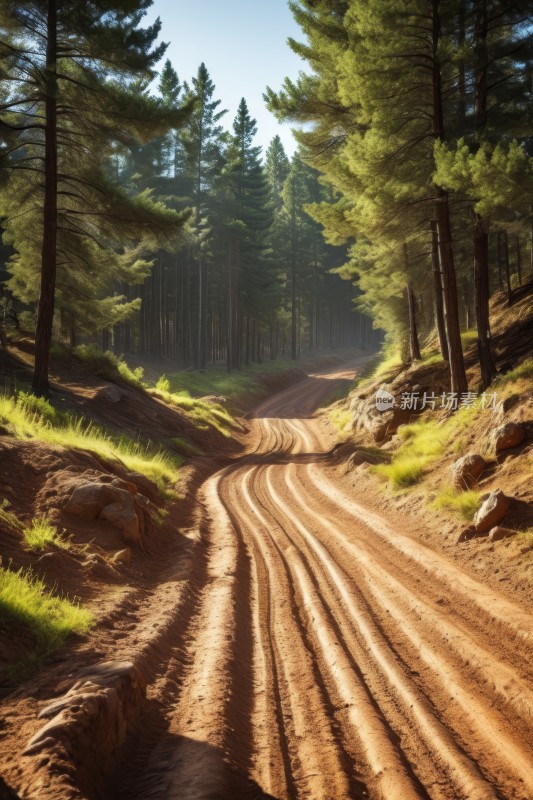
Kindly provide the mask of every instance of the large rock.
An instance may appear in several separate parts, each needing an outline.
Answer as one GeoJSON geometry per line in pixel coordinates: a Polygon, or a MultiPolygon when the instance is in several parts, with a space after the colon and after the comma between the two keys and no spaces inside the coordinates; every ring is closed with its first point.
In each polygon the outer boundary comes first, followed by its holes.
{"type": "Polygon", "coordinates": [[[138,544],[141,542],[139,520],[136,511],[133,496],[129,493],[122,490],[123,495],[119,501],[108,504],[101,510],[98,519],[109,522],[122,531],[123,536],[125,540],[138,544]]]}
{"type": "Polygon", "coordinates": [[[505,539],[510,538],[516,535],[516,531],[511,529],[500,526],[496,526],[491,529],[488,536],[489,540],[493,542],[498,541],[505,539]]]}
{"type": "Polygon", "coordinates": [[[453,463],[451,468],[452,474],[452,481],[454,488],[462,490],[466,489],[470,489],[476,484],[479,477],[486,467],[486,462],[479,454],[468,454],[460,458],[453,463]]]}
{"type": "Polygon", "coordinates": [[[491,493],[478,510],[474,518],[474,522],[477,533],[484,533],[489,531],[499,523],[503,519],[509,508],[510,500],[500,489],[491,493]]]}
{"type": "Polygon", "coordinates": [[[125,393],[115,384],[109,383],[97,391],[96,396],[98,399],[102,399],[106,401],[110,402],[114,404],[120,402],[125,393]]]}
{"type": "Polygon", "coordinates": [[[100,482],[89,482],[76,487],[72,493],[65,507],[65,511],[68,513],[92,519],[97,519],[103,508],[113,503],[119,503],[126,497],[132,498],[126,490],[108,483],[100,482]]]}
{"type": "Polygon", "coordinates": [[[156,484],[143,474],[136,472],[127,472],[125,476],[128,482],[132,483],[148,498],[154,503],[160,505],[163,499],[160,490],[156,484]]]}
{"type": "Polygon", "coordinates": [[[525,437],[525,429],[518,424],[510,422],[495,429],[492,433],[490,439],[493,450],[497,453],[507,449],[513,448],[521,444],[525,437]]]}
{"type": "Polygon", "coordinates": [[[376,443],[380,444],[392,438],[400,426],[409,422],[416,414],[416,410],[401,409],[396,397],[394,406],[387,405],[386,401],[392,394],[390,386],[384,384],[378,388],[376,392],[371,393],[365,397],[361,396],[355,396],[350,405],[350,409],[353,415],[353,430],[370,433],[376,443]]]}
{"type": "Polygon", "coordinates": [[[142,537],[147,531],[147,522],[150,518],[149,501],[140,493],[132,494],[136,489],[135,484],[124,481],[114,481],[110,483],[100,481],[83,484],[75,488],[64,508],[67,513],[91,519],[109,522],[119,529],[127,543],[142,544],[142,537]]]}

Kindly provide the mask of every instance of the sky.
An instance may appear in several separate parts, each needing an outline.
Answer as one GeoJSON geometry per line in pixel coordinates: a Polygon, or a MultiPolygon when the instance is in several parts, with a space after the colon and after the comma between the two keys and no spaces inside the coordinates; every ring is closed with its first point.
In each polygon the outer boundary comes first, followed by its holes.
{"type": "Polygon", "coordinates": [[[288,124],[279,124],[265,107],[262,96],[267,85],[276,90],[280,89],[286,75],[294,79],[306,64],[288,47],[287,38],[304,39],[301,31],[294,21],[286,0],[155,0],[142,23],[151,23],[158,15],[162,21],[161,39],[169,44],[164,59],[169,58],[180,79],[190,81],[203,60],[215,85],[215,99],[221,99],[220,108],[227,108],[228,112],[220,122],[230,129],[241,98],[245,98],[252,117],[257,120],[258,132],[255,143],[263,147],[263,154],[274,135],[279,134],[288,154],[292,154],[296,146],[288,124]]]}

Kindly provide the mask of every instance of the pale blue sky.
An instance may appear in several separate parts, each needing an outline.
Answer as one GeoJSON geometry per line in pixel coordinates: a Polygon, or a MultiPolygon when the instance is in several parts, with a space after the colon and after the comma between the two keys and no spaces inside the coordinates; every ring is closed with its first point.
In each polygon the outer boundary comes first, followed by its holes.
{"type": "Polygon", "coordinates": [[[295,78],[305,65],[292,51],[286,42],[289,35],[300,41],[304,37],[295,22],[285,0],[189,0],[155,0],[143,22],[150,22],[159,15],[162,22],[162,39],[170,43],[166,55],[171,61],[181,80],[189,81],[203,60],[216,87],[215,96],[228,111],[223,120],[227,128],[231,126],[241,97],[245,97],[252,115],[257,120],[258,132],[256,143],[263,146],[263,153],[274,135],[279,134],[288,153],[293,153],[295,144],[288,125],[279,125],[263,104],[262,94],[267,85],[279,90],[285,75],[295,78]]]}

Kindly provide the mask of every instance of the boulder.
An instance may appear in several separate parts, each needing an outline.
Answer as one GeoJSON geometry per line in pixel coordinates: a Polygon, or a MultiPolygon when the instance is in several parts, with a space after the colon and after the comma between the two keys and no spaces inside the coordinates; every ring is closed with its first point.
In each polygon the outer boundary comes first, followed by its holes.
{"type": "Polygon", "coordinates": [[[525,429],[518,424],[510,422],[495,429],[490,436],[491,445],[496,453],[515,447],[521,444],[525,437],[525,429]]]}
{"type": "Polygon", "coordinates": [[[120,478],[116,478],[112,480],[112,485],[127,491],[132,495],[136,495],[138,491],[137,485],[135,483],[123,480],[120,478]]]}
{"type": "Polygon", "coordinates": [[[490,531],[488,536],[489,540],[493,542],[498,541],[512,537],[516,534],[516,531],[504,527],[498,526],[494,526],[490,531]]]}
{"type": "Polygon", "coordinates": [[[132,553],[131,548],[128,547],[123,549],[116,552],[112,558],[112,562],[116,564],[131,564],[132,553]]]}
{"type": "Polygon", "coordinates": [[[452,474],[452,481],[454,488],[462,490],[466,489],[470,489],[476,484],[479,477],[486,467],[486,462],[479,454],[468,454],[460,458],[453,463],[451,468],[452,474]]]}
{"type": "Polygon", "coordinates": [[[136,511],[134,501],[132,495],[128,492],[121,490],[122,494],[120,500],[110,503],[103,508],[100,513],[98,519],[112,523],[116,527],[121,531],[125,540],[130,541],[136,544],[140,544],[141,540],[139,521],[136,511]]]}
{"type": "Polygon", "coordinates": [[[511,395],[498,403],[496,407],[496,411],[499,420],[503,420],[508,411],[512,409],[521,399],[519,395],[511,395]]]}
{"type": "Polygon", "coordinates": [[[374,465],[380,463],[381,459],[377,455],[366,452],[362,450],[355,450],[349,457],[347,461],[347,466],[350,470],[363,464],[367,464],[374,465]]]}
{"type": "Polygon", "coordinates": [[[459,535],[457,539],[458,544],[471,539],[476,536],[476,527],[472,524],[462,530],[459,535]]]}
{"type": "Polygon", "coordinates": [[[120,502],[124,496],[131,497],[130,493],[123,489],[108,483],[98,481],[81,484],[75,487],[64,509],[68,513],[92,519],[97,519],[103,508],[112,503],[120,502]]]}
{"type": "Polygon", "coordinates": [[[143,495],[144,495],[155,504],[161,504],[162,500],[162,496],[157,485],[143,474],[136,472],[129,472],[124,476],[128,482],[135,484],[138,489],[141,490],[143,495]]]}
{"type": "Polygon", "coordinates": [[[477,533],[484,533],[489,531],[503,519],[509,508],[510,500],[500,489],[491,493],[478,510],[474,518],[474,522],[477,533]]]}
{"type": "Polygon", "coordinates": [[[111,383],[101,388],[97,393],[96,397],[112,403],[117,403],[121,400],[125,393],[116,385],[111,383]]]}

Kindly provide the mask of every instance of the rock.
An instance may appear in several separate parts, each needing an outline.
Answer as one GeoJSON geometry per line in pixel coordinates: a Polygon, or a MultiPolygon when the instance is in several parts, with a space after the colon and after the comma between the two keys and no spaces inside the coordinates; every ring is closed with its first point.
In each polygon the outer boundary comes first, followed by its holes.
{"type": "Polygon", "coordinates": [[[521,399],[519,395],[511,395],[498,403],[496,407],[496,412],[498,416],[499,420],[503,420],[507,412],[517,404],[521,399]]]}
{"type": "Polygon", "coordinates": [[[472,524],[463,529],[460,533],[457,539],[458,544],[471,539],[476,536],[476,527],[472,524]]]}
{"type": "Polygon", "coordinates": [[[120,478],[116,478],[112,480],[112,485],[127,491],[132,495],[136,495],[138,491],[137,485],[132,482],[126,481],[120,478]]]}
{"type": "Polygon", "coordinates": [[[525,431],[523,427],[511,422],[497,428],[493,431],[490,437],[491,444],[496,453],[508,449],[515,447],[521,444],[525,437],[525,431]]]}
{"type": "Polygon", "coordinates": [[[131,497],[131,495],[123,489],[108,483],[100,482],[92,482],[77,486],[72,493],[65,507],[66,512],[75,515],[95,519],[98,517],[103,508],[112,503],[120,502],[124,496],[131,497]]]}
{"type": "Polygon", "coordinates": [[[503,519],[508,510],[510,504],[510,500],[500,489],[491,493],[478,510],[474,518],[474,522],[477,533],[484,533],[489,531],[503,519]]]}
{"type": "Polygon", "coordinates": [[[498,541],[512,537],[516,534],[516,531],[504,527],[498,526],[494,526],[490,531],[488,537],[490,541],[494,542],[498,541]]]}
{"type": "Polygon", "coordinates": [[[476,484],[479,477],[486,467],[486,462],[479,454],[467,454],[454,462],[451,468],[452,474],[452,481],[454,488],[462,490],[466,489],[470,489],[476,484]]]}
{"type": "Polygon", "coordinates": [[[97,398],[105,400],[112,403],[117,403],[121,400],[124,395],[124,393],[117,385],[110,383],[99,390],[96,395],[97,398]]]}
{"type": "Polygon", "coordinates": [[[132,552],[131,548],[127,547],[115,553],[111,561],[116,564],[131,564],[132,552]]]}
{"type": "Polygon", "coordinates": [[[366,464],[374,465],[380,463],[381,459],[377,455],[366,452],[362,450],[355,450],[350,456],[347,461],[347,468],[352,469],[365,463],[366,464]]]}
{"type": "Polygon", "coordinates": [[[161,494],[156,484],[148,478],[140,473],[136,472],[128,472],[125,477],[130,482],[135,484],[142,492],[142,494],[149,498],[154,503],[161,504],[162,500],[161,494]]]}
{"type": "Polygon", "coordinates": [[[98,519],[110,522],[122,531],[123,537],[127,540],[139,545],[141,541],[140,533],[139,520],[135,508],[134,500],[131,494],[120,489],[124,496],[118,501],[110,503],[103,508],[100,513],[98,519]]]}

